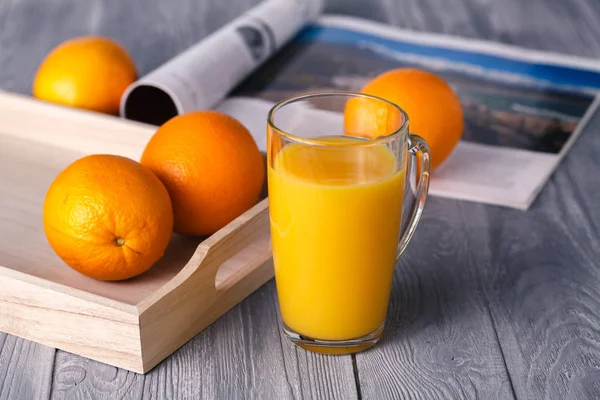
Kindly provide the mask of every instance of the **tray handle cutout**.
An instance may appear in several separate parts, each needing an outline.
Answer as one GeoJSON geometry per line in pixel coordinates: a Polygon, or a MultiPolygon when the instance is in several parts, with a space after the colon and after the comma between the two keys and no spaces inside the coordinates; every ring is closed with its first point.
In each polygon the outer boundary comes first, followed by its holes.
{"type": "Polygon", "coordinates": [[[258,267],[265,263],[271,256],[271,248],[270,235],[267,233],[258,233],[253,241],[239,251],[229,259],[222,264],[217,271],[215,279],[215,287],[218,292],[222,292],[231,288],[246,277],[258,267]]]}
{"type": "Polygon", "coordinates": [[[217,266],[210,268],[214,276],[214,289],[221,295],[246,280],[254,280],[250,275],[272,258],[268,211],[266,202],[258,205],[243,216],[236,227],[227,234],[214,246],[210,246],[207,256],[204,261],[217,266]]]}

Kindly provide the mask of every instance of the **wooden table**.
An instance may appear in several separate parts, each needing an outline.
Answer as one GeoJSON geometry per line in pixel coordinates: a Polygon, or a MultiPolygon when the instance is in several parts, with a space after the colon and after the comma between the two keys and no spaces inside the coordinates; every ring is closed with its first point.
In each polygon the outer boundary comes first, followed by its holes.
{"type": "MultiPolygon", "coordinates": [[[[372,350],[353,356],[323,356],[301,351],[282,338],[278,327],[275,286],[271,281],[144,377],[0,333],[0,399],[161,398],[243,398],[488,399],[600,399],[600,115],[596,115],[528,212],[431,197],[417,234],[397,267],[385,339],[372,350]]],[[[78,34],[107,34],[119,40],[131,51],[141,73],[146,73],[255,4],[258,0],[199,1],[118,0],[0,0],[0,85],[1,89],[30,94],[33,75],[43,56],[58,43],[78,34]]],[[[363,16],[407,28],[489,39],[530,47],[594,57],[600,57],[600,3],[595,0],[408,0],[386,1],[338,0],[329,2],[328,11],[363,16]]]]}

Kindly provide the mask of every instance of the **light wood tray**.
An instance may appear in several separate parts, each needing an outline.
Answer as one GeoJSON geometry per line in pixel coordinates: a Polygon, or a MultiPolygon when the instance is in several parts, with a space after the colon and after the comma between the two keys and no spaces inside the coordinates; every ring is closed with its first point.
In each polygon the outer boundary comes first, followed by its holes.
{"type": "Polygon", "coordinates": [[[48,187],[57,174],[71,162],[87,154],[117,154],[137,160],[156,127],[93,113],[48,104],[23,96],[0,92],[0,330],[12,334],[139,373],[147,372],[263,284],[273,276],[267,203],[265,199],[218,232],[204,240],[174,235],[164,257],[149,271],[141,276],[124,282],[101,282],[85,277],[69,267],[57,257],[47,242],[42,225],[42,205],[48,187]]]}

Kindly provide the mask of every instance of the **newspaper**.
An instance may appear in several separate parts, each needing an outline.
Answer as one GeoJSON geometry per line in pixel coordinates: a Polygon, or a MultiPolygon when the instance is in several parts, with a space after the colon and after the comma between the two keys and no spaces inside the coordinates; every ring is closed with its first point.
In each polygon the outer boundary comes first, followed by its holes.
{"type": "Polygon", "coordinates": [[[137,81],[126,90],[121,100],[120,114],[126,118],[159,124],[176,115],[191,111],[211,108],[223,99],[231,89],[275,52],[310,21],[314,19],[321,13],[324,0],[268,0],[247,12],[205,39],[137,81]]]}
{"type": "MultiPolygon", "coordinates": [[[[275,102],[300,93],[321,90],[359,91],[364,84],[381,72],[398,67],[415,67],[432,71],[447,80],[459,97],[464,111],[465,127],[461,140],[449,158],[432,173],[430,194],[510,207],[524,210],[528,209],[599,104],[600,70],[597,61],[481,41],[407,31],[355,18],[335,16],[322,16],[315,20],[316,14],[304,12],[304,24],[297,19],[295,27],[285,31],[279,44],[288,43],[259,65],[249,65],[245,74],[239,73],[234,78],[222,76],[219,92],[206,96],[203,101],[189,102],[173,99],[182,105],[177,112],[185,112],[194,109],[215,108],[236,117],[250,130],[261,150],[266,151],[265,124],[267,112],[275,102]]],[[[185,86],[189,97],[205,97],[205,89],[219,79],[219,74],[207,74],[208,83],[199,75],[185,86]]],[[[232,56],[225,59],[213,53],[212,60],[220,60],[222,65],[238,63],[232,56]]],[[[292,17],[283,14],[263,20],[278,20],[292,17]]],[[[160,75],[153,73],[140,80],[148,82],[160,75]]],[[[262,4],[288,2],[294,0],[271,0],[262,4]]],[[[312,11],[321,9],[322,4],[313,3],[312,11]]],[[[176,94],[175,86],[167,86],[170,93],[176,94]]],[[[196,62],[200,64],[203,56],[196,53],[196,62]]],[[[161,74],[169,74],[166,63],[161,74]]]]}

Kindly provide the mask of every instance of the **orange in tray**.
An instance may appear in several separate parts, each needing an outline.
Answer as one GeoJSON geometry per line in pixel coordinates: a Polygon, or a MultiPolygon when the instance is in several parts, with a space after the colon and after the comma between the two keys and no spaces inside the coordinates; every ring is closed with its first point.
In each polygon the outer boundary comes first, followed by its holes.
{"type": "Polygon", "coordinates": [[[107,38],[101,37],[79,37],[67,41],[56,47],[42,62],[37,72],[33,85],[33,95],[39,99],[70,106],[117,115],[121,96],[125,90],[136,78],[136,70],[133,61],[126,51],[117,43],[107,38]]]}
{"type": "Polygon", "coordinates": [[[162,125],[148,143],[142,156],[141,163],[156,174],[166,187],[172,199],[175,221],[174,226],[176,232],[189,235],[209,235],[215,232],[249,209],[257,202],[263,187],[265,173],[262,155],[248,130],[237,120],[227,115],[213,111],[199,111],[177,116],[162,125]]]}
{"type": "MultiPolygon", "coordinates": [[[[433,73],[417,69],[401,68],[386,72],[376,77],[363,88],[361,92],[383,98],[400,106],[409,115],[410,131],[424,138],[430,148],[432,156],[432,168],[437,167],[448,157],[461,138],[464,124],[462,108],[459,99],[447,82],[433,73]]],[[[357,99],[348,102],[345,113],[345,127],[346,133],[355,136],[377,137],[388,134],[392,131],[389,127],[398,127],[398,121],[393,120],[395,115],[376,103],[357,99]],[[373,110],[373,106],[381,109],[373,110]]]]}
{"type": "Polygon", "coordinates": [[[101,280],[122,280],[136,276],[146,271],[162,256],[172,234],[173,218],[171,202],[166,189],[155,175],[135,161],[123,157],[108,155],[95,155],[85,157],[73,163],[58,175],[50,187],[45,198],[43,213],[44,228],[51,247],[66,263],[84,275],[101,280]]]}

